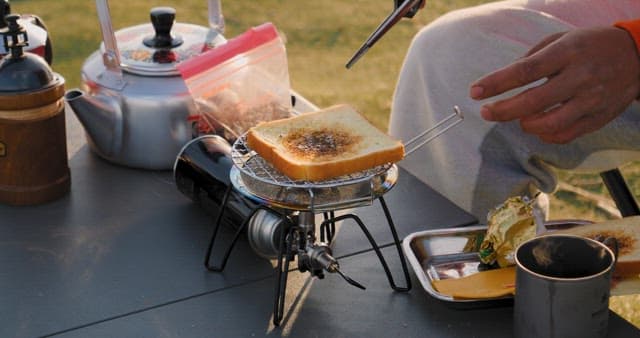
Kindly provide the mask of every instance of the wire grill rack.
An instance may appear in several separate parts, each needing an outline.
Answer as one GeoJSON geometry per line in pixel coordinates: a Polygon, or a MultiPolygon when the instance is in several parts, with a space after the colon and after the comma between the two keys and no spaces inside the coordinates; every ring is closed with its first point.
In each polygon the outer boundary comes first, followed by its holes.
{"type": "Polygon", "coordinates": [[[394,164],[389,163],[366,170],[322,181],[293,180],[281,173],[248,146],[246,142],[246,133],[237,139],[232,146],[232,159],[235,167],[239,173],[232,180],[233,184],[251,194],[266,200],[272,204],[295,210],[334,210],[361,204],[370,204],[376,198],[388,191],[397,181],[397,168],[394,164]]]}

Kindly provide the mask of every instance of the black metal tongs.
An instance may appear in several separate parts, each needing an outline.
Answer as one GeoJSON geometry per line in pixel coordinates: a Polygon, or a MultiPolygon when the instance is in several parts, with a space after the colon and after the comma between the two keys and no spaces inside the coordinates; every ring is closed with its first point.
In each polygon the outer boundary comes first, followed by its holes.
{"type": "Polygon", "coordinates": [[[399,21],[404,17],[411,18],[424,6],[426,0],[394,0],[394,11],[386,17],[383,21],[374,31],[355,54],[351,58],[346,64],[346,68],[350,68],[388,31],[399,21]]]}

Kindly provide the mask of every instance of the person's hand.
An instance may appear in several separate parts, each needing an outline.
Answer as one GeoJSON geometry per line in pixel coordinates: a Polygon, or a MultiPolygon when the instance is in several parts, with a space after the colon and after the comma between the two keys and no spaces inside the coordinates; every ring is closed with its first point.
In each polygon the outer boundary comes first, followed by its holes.
{"type": "Polygon", "coordinates": [[[567,143],[582,135],[598,130],[615,118],[640,94],[640,59],[632,38],[626,31],[615,27],[603,27],[588,29],[578,29],[568,32],[555,34],[546,38],[530,50],[526,55],[507,66],[483,77],[471,85],[470,96],[474,99],[485,99],[534,82],[543,79],[542,83],[511,97],[482,105],[481,116],[488,121],[508,121],[519,119],[522,130],[537,136],[545,142],[554,143],[567,143]]]}

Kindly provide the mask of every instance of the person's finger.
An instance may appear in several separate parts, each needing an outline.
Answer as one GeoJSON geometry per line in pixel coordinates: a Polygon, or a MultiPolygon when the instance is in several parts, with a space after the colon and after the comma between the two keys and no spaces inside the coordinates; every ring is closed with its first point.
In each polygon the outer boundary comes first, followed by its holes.
{"type": "Polygon", "coordinates": [[[554,62],[547,62],[534,56],[522,58],[503,68],[484,77],[472,84],[470,93],[472,98],[477,99],[482,99],[501,94],[509,90],[521,87],[549,76],[558,71],[560,67],[554,62]]]}
{"type": "Polygon", "coordinates": [[[571,85],[573,79],[570,74],[562,73],[552,77],[546,82],[535,87],[530,88],[516,95],[506,99],[487,104],[482,107],[481,114],[483,118],[492,121],[508,121],[519,118],[524,118],[530,115],[535,115],[545,111],[554,106],[570,99],[575,91],[575,86],[571,85]]]}
{"type": "Polygon", "coordinates": [[[611,121],[611,117],[606,114],[590,114],[588,115],[584,115],[573,124],[567,128],[559,132],[546,134],[538,135],[541,140],[547,143],[561,144],[565,144],[570,142],[581,136],[596,131],[611,121]]]}
{"type": "Polygon", "coordinates": [[[567,33],[565,32],[559,32],[550,35],[546,37],[529,50],[524,56],[526,57],[534,54],[548,45],[558,39],[565,34],[567,33]]]}
{"type": "Polygon", "coordinates": [[[577,104],[572,99],[566,103],[539,114],[520,120],[520,123],[522,130],[528,133],[538,135],[559,133],[571,127],[584,116],[583,112],[576,108],[577,104]]]}
{"type": "Polygon", "coordinates": [[[512,89],[518,88],[553,75],[563,68],[567,64],[568,60],[565,50],[554,41],[532,55],[517,60],[511,64],[494,72],[489,74],[473,83],[470,89],[470,96],[474,99],[483,99],[498,95],[512,89]]]}

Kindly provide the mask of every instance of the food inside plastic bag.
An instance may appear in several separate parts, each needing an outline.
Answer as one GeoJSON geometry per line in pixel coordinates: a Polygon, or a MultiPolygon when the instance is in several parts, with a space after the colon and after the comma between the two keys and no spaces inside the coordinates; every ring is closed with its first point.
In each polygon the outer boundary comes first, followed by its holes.
{"type": "Polygon", "coordinates": [[[526,197],[512,197],[488,213],[488,228],[484,239],[480,246],[479,255],[481,261],[486,264],[492,265],[497,263],[499,267],[505,267],[515,265],[515,250],[522,242],[535,237],[538,220],[536,213],[532,205],[534,200],[531,200],[526,197]]]}
{"type": "Polygon", "coordinates": [[[226,43],[178,65],[178,69],[186,84],[196,104],[198,115],[190,118],[196,121],[197,130],[194,135],[215,133],[232,142],[250,128],[261,122],[290,117],[292,113],[291,94],[285,46],[275,27],[270,22],[250,29],[241,35],[230,40],[226,43]]]}

